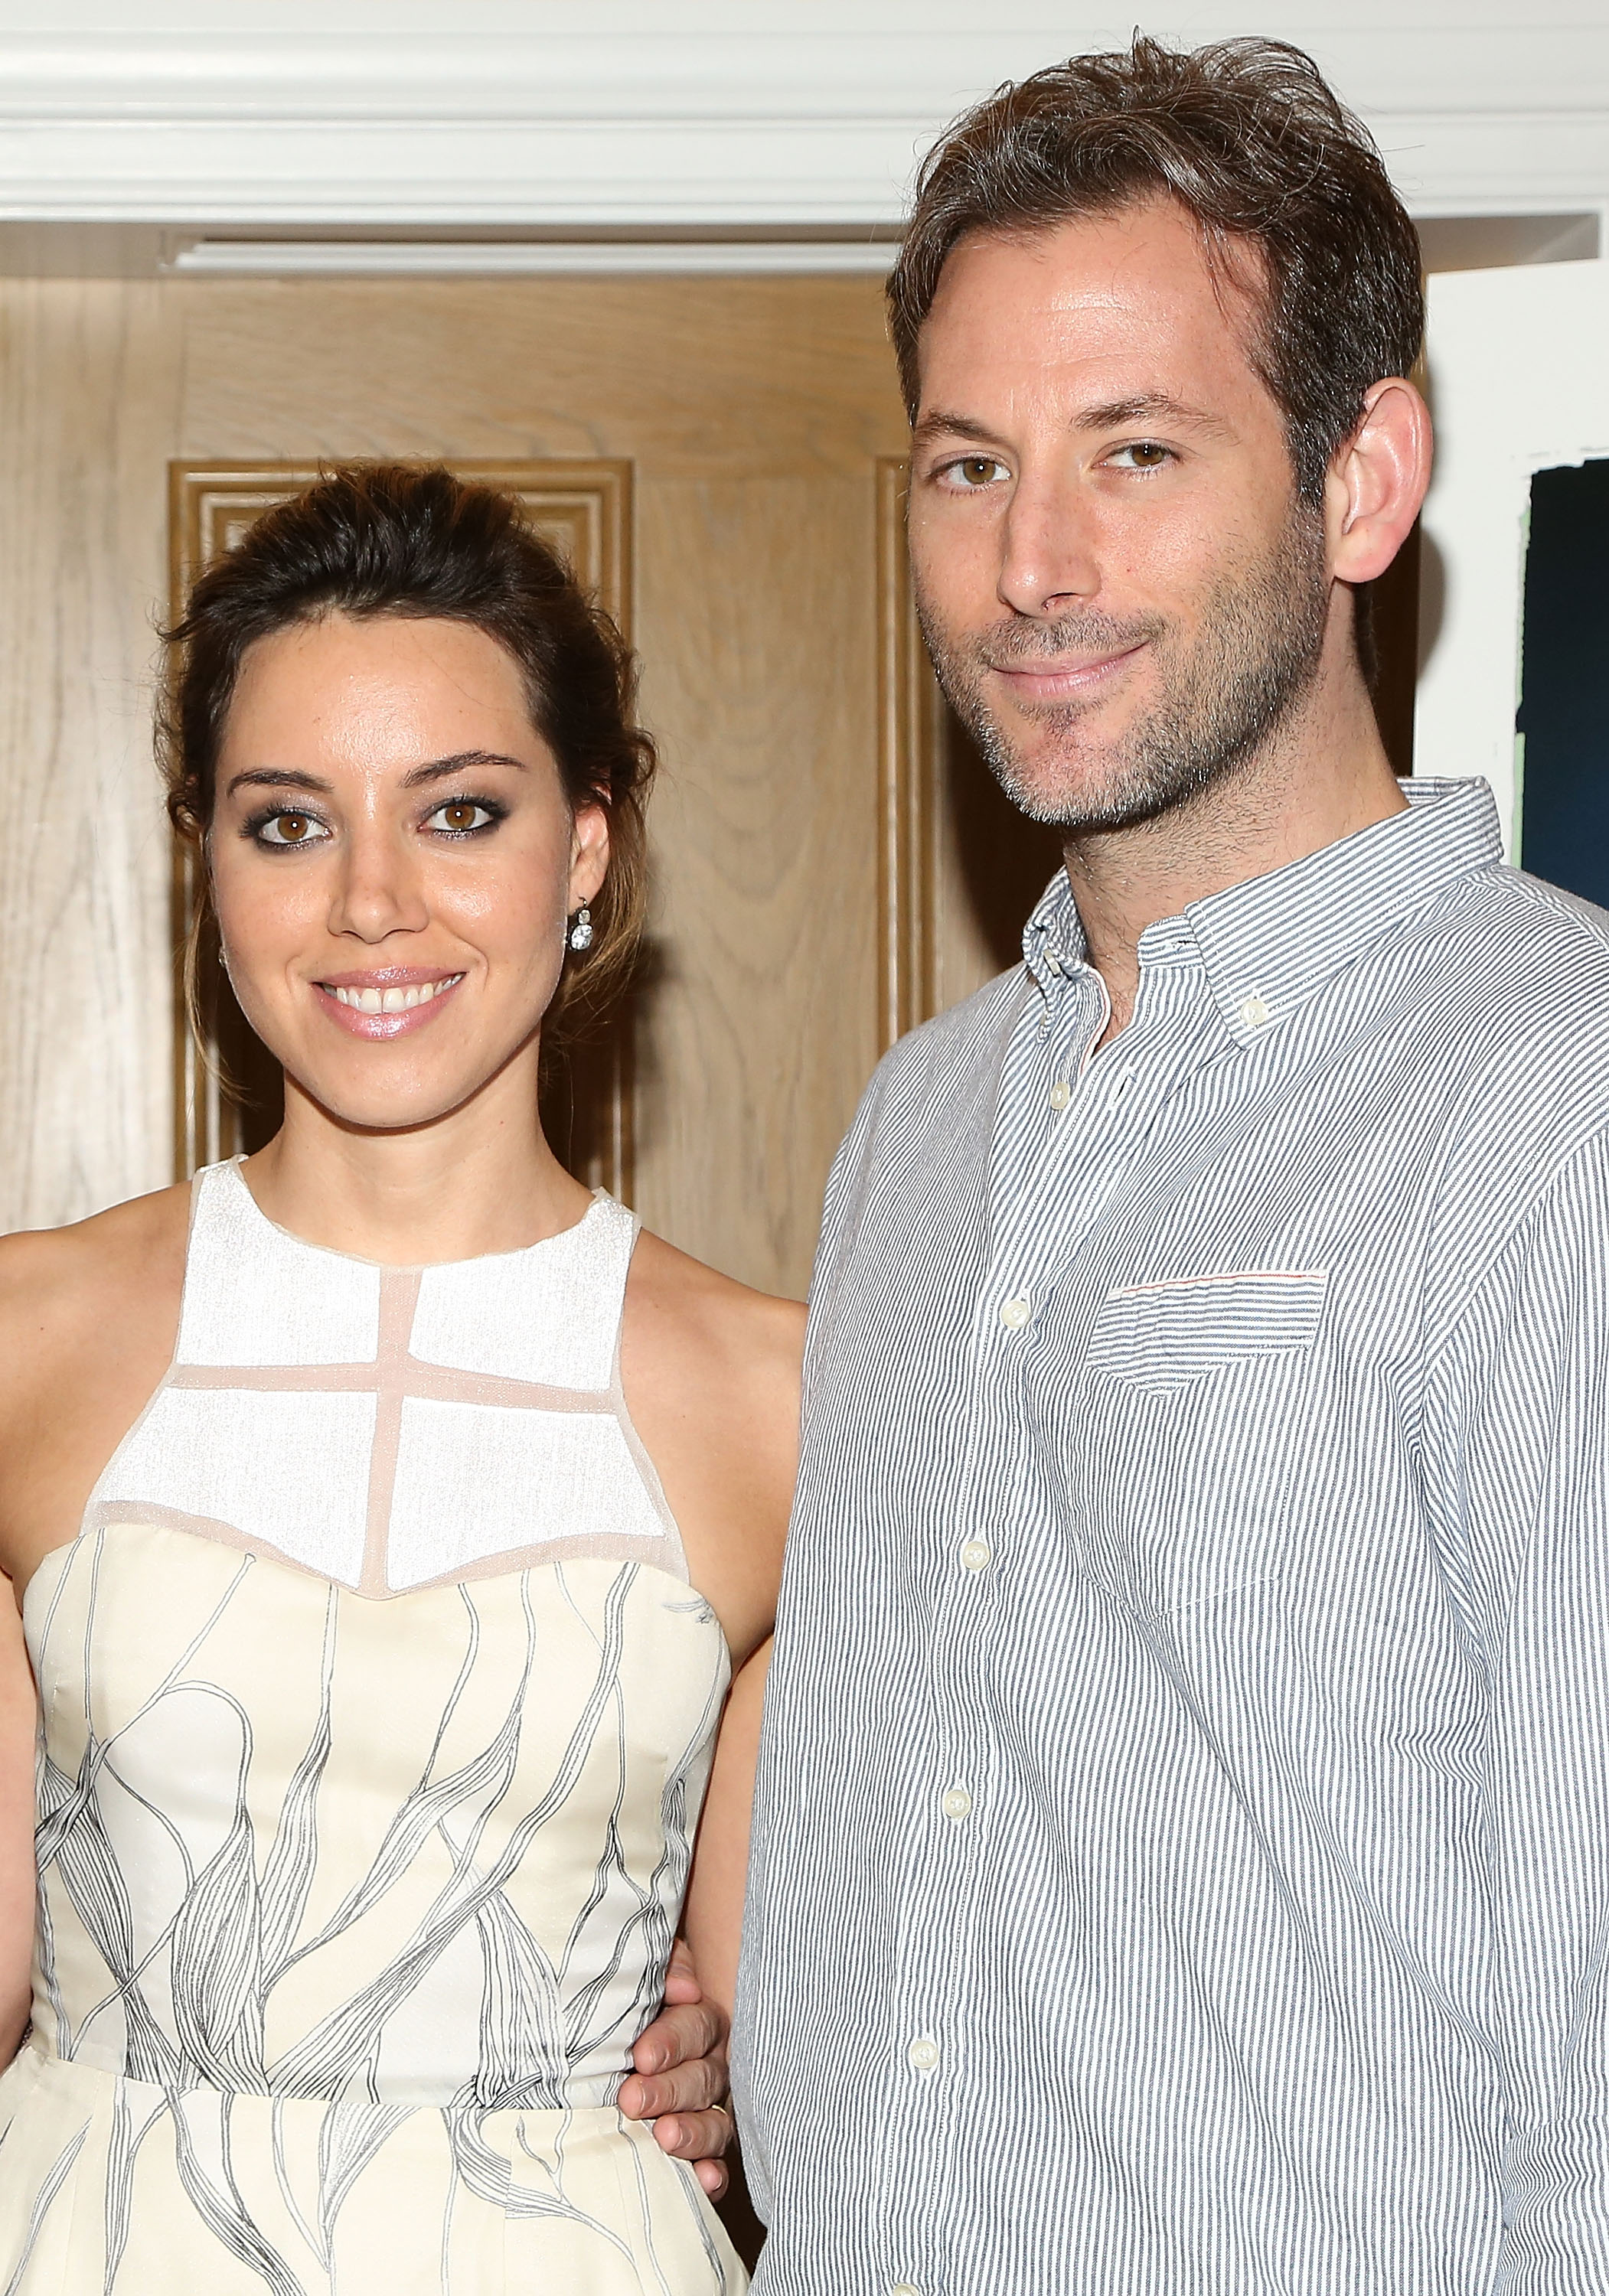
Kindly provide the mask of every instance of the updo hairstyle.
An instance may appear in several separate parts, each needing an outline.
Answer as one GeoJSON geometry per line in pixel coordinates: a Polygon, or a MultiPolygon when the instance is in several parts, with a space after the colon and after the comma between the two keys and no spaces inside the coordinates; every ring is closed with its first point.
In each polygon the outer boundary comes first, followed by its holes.
{"type": "MultiPolygon", "coordinates": [[[[499,643],[521,669],[532,722],[554,756],[571,808],[598,803],[609,819],[610,858],[604,884],[590,903],[595,937],[583,961],[570,955],[547,1021],[571,1036],[603,1013],[632,972],[646,903],[644,805],[657,762],[653,740],[635,721],[636,663],[616,627],[528,524],[515,498],[458,478],[444,467],[376,463],[340,465],[297,496],[267,511],[194,581],[182,620],[165,634],[171,669],[158,728],[158,750],[173,825],[204,853],[214,814],[218,758],[244,657],[254,642],[329,614],[457,620],[499,643]]],[[[209,875],[203,865],[192,958],[209,907],[209,875]]]]}

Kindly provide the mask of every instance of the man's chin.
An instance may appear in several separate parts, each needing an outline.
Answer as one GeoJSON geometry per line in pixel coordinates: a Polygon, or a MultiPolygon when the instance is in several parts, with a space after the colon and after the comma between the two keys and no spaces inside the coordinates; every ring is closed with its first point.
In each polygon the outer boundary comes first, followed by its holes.
{"type": "Polygon", "coordinates": [[[1030,819],[1074,833],[1080,830],[1117,827],[1149,812],[1149,793],[1133,789],[1130,779],[1108,756],[1024,755],[990,743],[984,751],[1006,795],[1030,819]]]}

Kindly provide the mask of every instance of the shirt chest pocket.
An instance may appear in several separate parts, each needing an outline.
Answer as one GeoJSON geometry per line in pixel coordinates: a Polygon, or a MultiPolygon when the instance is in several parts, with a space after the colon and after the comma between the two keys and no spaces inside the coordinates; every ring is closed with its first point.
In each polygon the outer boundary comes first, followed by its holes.
{"type": "Polygon", "coordinates": [[[1108,1294],[1097,1315],[1087,1357],[1088,1368],[1133,1386],[1165,1392],[1211,1375],[1228,1365],[1309,1349],[1318,1330],[1328,1283],[1327,1271],[1292,1273],[1251,1272],[1186,1279],[1118,1290],[1108,1294]]]}
{"type": "Polygon", "coordinates": [[[1293,1466],[1311,1437],[1309,1357],[1322,1324],[1328,1280],[1326,1271],[1247,1271],[1115,1291],[1100,1305],[1086,1355],[1081,1435],[1071,1461],[1072,1509],[1089,1574],[1121,1598],[1153,1612],[1178,1610],[1277,1576],[1282,1569],[1293,1466]]]}

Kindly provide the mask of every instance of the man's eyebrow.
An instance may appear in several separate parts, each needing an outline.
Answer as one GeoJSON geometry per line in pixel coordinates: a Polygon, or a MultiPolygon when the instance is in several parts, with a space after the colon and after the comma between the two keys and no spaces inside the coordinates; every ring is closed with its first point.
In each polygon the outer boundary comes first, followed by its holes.
{"type": "Polygon", "coordinates": [[[521,772],[527,770],[525,761],[506,754],[473,749],[414,767],[404,778],[402,787],[411,788],[441,780],[476,767],[502,766],[521,772]]]}
{"type": "Polygon", "coordinates": [[[913,428],[913,439],[917,445],[945,438],[961,438],[1004,449],[1006,442],[980,421],[963,414],[936,408],[924,414],[913,428]]]}
{"type": "MultiPolygon", "coordinates": [[[[1228,437],[1228,427],[1205,411],[1162,392],[1144,392],[1081,409],[1071,420],[1071,427],[1080,432],[1092,433],[1126,428],[1140,423],[1182,424],[1206,435],[1228,437]]],[[[921,445],[946,439],[965,439],[1006,452],[1008,443],[979,419],[950,410],[935,409],[923,415],[912,431],[914,443],[921,445]]]]}
{"type": "Polygon", "coordinates": [[[1073,428],[1088,433],[1129,428],[1137,424],[1154,422],[1165,424],[1181,423],[1194,430],[1220,437],[1228,435],[1227,427],[1207,412],[1161,392],[1146,392],[1085,408],[1073,420],[1073,428]]]}

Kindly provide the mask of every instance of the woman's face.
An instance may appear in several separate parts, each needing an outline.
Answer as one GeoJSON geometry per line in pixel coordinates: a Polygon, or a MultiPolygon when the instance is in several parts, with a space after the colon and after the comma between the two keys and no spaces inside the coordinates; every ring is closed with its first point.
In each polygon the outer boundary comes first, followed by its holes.
{"type": "Polygon", "coordinates": [[[250,1023],[305,1093],[344,1123],[388,1130],[426,1123],[461,1106],[523,1053],[531,1057],[562,965],[567,914],[597,894],[607,864],[607,819],[595,805],[571,813],[553,755],[531,722],[519,668],[483,631],[449,620],[332,616],[261,639],[246,653],[220,748],[209,861],[230,980],[250,1023]]]}

